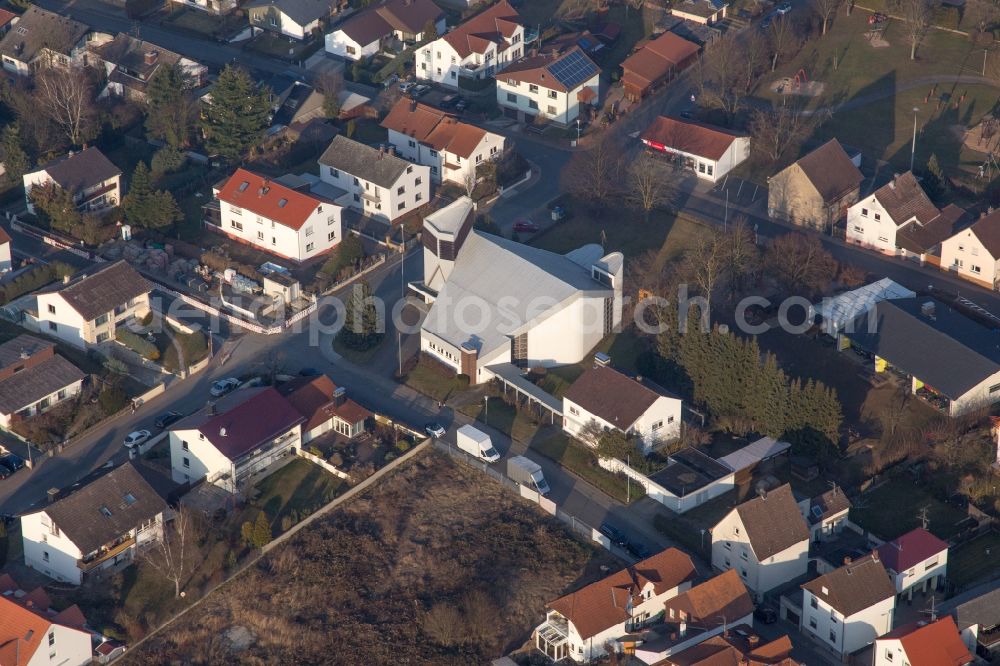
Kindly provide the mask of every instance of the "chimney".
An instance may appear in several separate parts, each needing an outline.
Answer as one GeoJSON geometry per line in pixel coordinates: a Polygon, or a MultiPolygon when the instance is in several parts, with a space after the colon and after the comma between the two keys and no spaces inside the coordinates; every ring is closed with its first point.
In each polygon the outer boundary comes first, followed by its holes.
{"type": "Polygon", "coordinates": [[[687,632],[687,623],[683,621],[681,621],[679,625],[679,636],[682,638],[686,636],[687,632]]]}
{"type": "Polygon", "coordinates": [[[157,61],[158,57],[158,52],[154,50],[155,51],[148,51],[144,53],[144,63],[147,65],[152,65],[157,61]]]}
{"type": "Polygon", "coordinates": [[[30,358],[30,354],[26,350],[22,350],[19,355],[22,360],[26,360],[30,358]]]}
{"type": "Polygon", "coordinates": [[[852,558],[849,556],[845,556],[843,560],[843,563],[846,567],[846,565],[850,565],[852,562],[852,558]]]}
{"type": "Polygon", "coordinates": [[[936,313],[936,307],[933,301],[927,301],[921,305],[921,314],[928,318],[933,319],[936,313]]]}
{"type": "Polygon", "coordinates": [[[385,153],[385,148],[384,144],[379,146],[378,159],[380,160],[382,159],[385,153]]]}
{"type": "Polygon", "coordinates": [[[872,559],[875,561],[879,561],[879,553],[877,549],[872,551],[872,559]]]}
{"type": "Polygon", "coordinates": [[[346,400],[346,389],[343,387],[339,387],[334,390],[333,396],[334,405],[339,406],[343,405],[346,400]]]}
{"type": "Polygon", "coordinates": [[[755,635],[751,635],[748,639],[748,644],[750,648],[755,648],[759,645],[760,641],[759,636],[755,635]]]}
{"type": "Polygon", "coordinates": [[[395,146],[390,144],[388,148],[388,154],[391,156],[395,156],[395,146]]]}
{"type": "Polygon", "coordinates": [[[216,415],[216,410],[214,401],[208,401],[206,404],[207,415],[212,416],[216,415]]]}
{"type": "Polygon", "coordinates": [[[417,108],[417,100],[411,98],[410,101],[410,110],[411,112],[415,112],[417,108]]]}
{"type": "Polygon", "coordinates": [[[71,276],[69,275],[64,275],[63,278],[63,284],[69,284],[71,280],[71,276]]]}
{"type": "Polygon", "coordinates": [[[47,497],[48,503],[52,503],[58,500],[61,491],[57,488],[50,488],[47,492],[47,497]]]}
{"type": "Polygon", "coordinates": [[[219,433],[221,437],[226,437],[227,435],[227,431],[225,427],[220,427],[219,433]]]}

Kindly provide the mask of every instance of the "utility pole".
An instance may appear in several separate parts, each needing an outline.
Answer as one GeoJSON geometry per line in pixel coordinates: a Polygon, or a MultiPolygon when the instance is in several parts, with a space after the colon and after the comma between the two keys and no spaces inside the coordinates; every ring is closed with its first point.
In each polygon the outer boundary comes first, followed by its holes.
{"type": "Polygon", "coordinates": [[[928,509],[925,505],[919,512],[919,517],[921,521],[922,527],[925,530],[927,530],[929,525],[928,509]]]}
{"type": "Polygon", "coordinates": [[[912,172],[914,167],[915,153],[915,149],[917,130],[917,114],[920,110],[916,107],[913,108],[914,115],[913,134],[912,139],[911,150],[910,171],[912,172]]]}
{"type": "Polygon", "coordinates": [[[987,59],[988,49],[984,49],[984,56],[983,65],[982,76],[984,76],[985,78],[986,73],[987,59]]]}

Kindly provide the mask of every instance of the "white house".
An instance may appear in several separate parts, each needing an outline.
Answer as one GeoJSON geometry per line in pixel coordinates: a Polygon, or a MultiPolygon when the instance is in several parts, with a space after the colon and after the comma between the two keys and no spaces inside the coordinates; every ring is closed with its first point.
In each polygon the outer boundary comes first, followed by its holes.
{"type": "Polygon", "coordinates": [[[329,53],[353,61],[361,60],[374,55],[380,51],[385,41],[394,38],[401,42],[420,42],[444,34],[446,27],[444,12],[430,0],[383,0],[377,4],[366,8],[352,15],[325,36],[325,50],[329,53]],[[425,35],[425,27],[430,23],[434,25],[436,35],[425,35]]]}
{"type": "Polygon", "coordinates": [[[944,582],[947,574],[948,544],[936,537],[925,529],[917,528],[901,536],[878,547],[879,558],[893,578],[897,594],[905,595],[907,599],[912,599],[914,590],[925,593],[931,590],[937,590],[944,582]]]}
{"type": "Polygon", "coordinates": [[[85,212],[99,212],[118,205],[124,193],[121,179],[122,171],[106,158],[100,150],[95,147],[90,147],[78,152],[71,151],[66,155],[23,175],[23,185],[28,212],[34,214],[35,209],[31,199],[31,190],[35,187],[55,186],[72,193],[78,209],[85,212]]]}
{"type": "Polygon", "coordinates": [[[660,116],[640,135],[642,143],[652,150],[664,153],[677,167],[692,171],[700,178],[713,182],[721,181],[727,173],[747,159],[750,153],[750,137],[694,121],[660,116]]]}
{"type": "Polygon", "coordinates": [[[676,548],[668,549],[549,603],[545,621],[534,630],[535,647],[556,662],[568,658],[578,662],[588,662],[606,654],[606,644],[638,631],[645,626],[662,618],[667,601],[690,589],[697,572],[689,556],[676,548]]]}
{"type": "Polygon", "coordinates": [[[342,239],[342,206],[302,189],[293,189],[276,180],[239,168],[227,181],[212,189],[219,203],[219,231],[231,237],[284,258],[301,262],[318,256],[334,248],[342,239]]]}
{"type": "Polygon", "coordinates": [[[595,426],[603,430],[614,429],[636,436],[645,454],[659,446],[679,438],[682,409],[681,399],[645,382],[634,379],[598,361],[576,379],[563,395],[563,430],[576,438],[595,426]]]}
{"type": "Polygon", "coordinates": [[[12,666],[45,666],[51,664],[62,666],[84,666],[92,663],[93,651],[91,632],[86,625],[86,619],[79,607],[75,604],[59,611],[52,608],[50,598],[41,586],[27,593],[7,574],[1,574],[0,579],[0,663],[12,666]]]}
{"type": "Polygon", "coordinates": [[[8,428],[14,415],[27,418],[46,411],[52,407],[79,394],[86,375],[66,359],[55,354],[55,344],[30,335],[24,334],[0,345],[0,426],[8,428]]]}
{"type": "Polygon", "coordinates": [[[202,479],[234,494],[253,476],[266,474],[272,464],[301,445],[301,427],[306,419],[273,387],[240,388],[174,425],[169,432],[172,477],[177,483],[196,482],[202,479]]]}
{"type": "Polygon", "coordinates": [[[388,141],[396,149],[396,154],[415,163],[428,166],[435,182],[449,181],[465,187],[470,177],[478,179],[477,168],[491,160],[499,159],[503,155],[505,147],[505,137],[460,121],[453,116],[436,108],[407,99],[401,98],[381,123],[388,131],[388,141]]]}
{"type": "Polygon", "coordinates": [[[789,485],[784,485],[740,504],[723,517],[711,530],[713,568],[720,571],[736,570],[744,583],[755,595],[757,599],[762,599],[765,593],[806,573],[808,568],[809,532],[789,485]]]}
{"type": "Polygon", "coordinates": [[[955,273],[961,277],[989,289],[994,289],[1000,282],[1000,209],[986,215],[967,228],[962,230],[943,241],[941,245],[941,268],[955,273]]]}
{"type": "Polygon", "coordinates": [[[103,67],[106,77],[107,84],[97,97],[101,98],[113,95],[141,102],[146,100],[146,89],[150,81],[161,68],[178,67],[187,78],[191,90],[198,88],[207,77],[208,70],[205,65],[153,44],[120,32],[114,39],[106,40],[93,39],[88,45],[89,65],[103,67]]]}
{"type": "Polygon", "coordinates": [[[98,572],[131,564],[141,550],[162,537],[164,515],[169,506],[131,462],[126,463],[40,510],[23,514],[20,518],[25,564],[53,579],[77,585],[98,572]]]}
{"type": "Polygon", "coordinates": [[[957,605],[951,614],[955,617],[957,626],[961,632],[963,641],[970,651],[988,658],[997,656],[1000,652],[1000,588],[984,593],[957,605]]]}
{"type": "Polygon", "coordinates": [[[525,54],[524,36],[525,31],[518,13],[507,0],[501,0],[453,29],[438,39],[420,48],[416,55],[415,74],[417,78],[457,88],[459,78],[482,79],[492,77],[525,54]]]}
{"type": "Polygon", "coordinates": [[[472,229],[476,207],[468,197],[463,197],[426,217],[423,224],[424,282],[411,285],[431,306],[421,328],[421,350],[477,383],[489,380],[495,373],[488,366],[527,368],[575,363],[585,357],[593,347],[620,323],[622,312],[622,281],[624,258],[620,253],[605,254],[600,245],[587,245],[563,256],[472,229]]]}
{"type": "Polygon", "coordinates": [[[12,254],[11,250],[12,240],[6,230],[0,228],[0,274],[8,272],[13,269],[12,258],[12,254]]]}
{"type": "Polygon", "coordinates": [[[187,7],[204,11],[210,14],[219,15],[224,15],[234,10],[238,5],[238,0],[180,0],[179,4],[187,7]]]}
{"type": "Polygon", "coordinates": [[[153,286],[125,261],[104,264],[92,271],[86,271],[51,287],[44,288],[36,294],[36,311],[28,313],[27,325],[79,348],[88,348],[114,339],[118,327],[134,319],[140,319],[150,312],[149,295],[153,286]]]}
{"type": "Polygon", "coordinates": [[[800,510],[809,527],[810,541],[819,542],[833,539],[843,531],[849,521],[849,512],[852,507],[850,500],[841,488],[834,486],[831,490],[811,499],[800,501],[799,506],[800,510]]]}
{"type": "Polygon", "coordinates": [[[267,31],[299,40],[309,39],[321,32],[331,17],[347,6],[347,2],[340,0],[253,0],[244,5],[252,32],[267,31]]]}
{"type": "Polygon", "coordinates": [[[936,620],[915,622],[897,628],[877,640],[875,644],[873,666],[966,666],[972,663],[974,658],[964,643],[954,619],[947,615],[936,620]]]}
{"type": "Polygon", "coordinates": [[[515,62],[504,68],[502,76],[497,77],[496,88],[497,102],[507,116],[530,124],[537,119],[563,126],[567,126],[578,120],[589,120],[591,111],[600,104],[600,68],[577,45],[564,52],[548,52],[529,56],[515,62]]]}
{"type": "Polygon", "coordinates": [[[734,489],[736,472],[730,467],[692,447],[686,447],[670,454],[665,467],[647,477],[620,460],[599,458],[600,466],[612,472],[625,474],[642,486],[649,498],[662,504],[677,513],[684,513],[734,489]]]}
{"type": "Polygon", "coordinates": [[[324,434],[333,431],[348,439],[359,436],[366,431],[366,424],[374,416],[371,412],[347,397],[345,388],[336,386],[325,374],[314,377],[299,377],[281,385],[278,392],[306,419],[302,426],[302,443],[306,444],[324,434]]]}
{"type": "Polygon", "coordinates": [[[355,209],[367,216],[391,222],[429,202],[431,181],[430,167],[412,163],[395,155],[393,149],[388,150],[376,149],[338,134],[319,159],[321,180],[341,191],[336,200],[337,204],[355,209]]]}
{"type": "Polygon", "coordinates": [[[50,67],[67,67],[74,64],[83,64],[82,60],[90,28],[86,25],[62,15],[42,9],[32,4],[20,17],[15,25],[0,40],[0,57],[5,71],[22,76],[29,76],[40,69],[50,67]]]}
{"type": "Polygon", "coordinates": [[[896,595],[894,585],[877,555],[877,553],[849,563],[802,585],[804,595],[800,630],[843,658],[852,653],[863,648],[892,629],[896,595]]]}
{"type": "Polygon", "coordinates": [[[930,200],[912,172],[895,175],[890,181],[870,195],[864,197],[847,210],[846,241],[892,255],[897,255],[944,265],[939,257],[942,250],[941,243],[954,235],[967,219],[965,211],[952,204],[940,210],[930,200]]]}

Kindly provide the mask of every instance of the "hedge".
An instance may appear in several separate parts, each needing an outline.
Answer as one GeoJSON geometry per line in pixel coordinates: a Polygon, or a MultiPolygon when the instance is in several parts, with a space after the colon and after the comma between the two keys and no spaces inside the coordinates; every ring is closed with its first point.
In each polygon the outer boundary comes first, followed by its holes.
{"type": "Polygon", "coordinates": [[[159,360],[160,355],[159,351],[155,345],[144,338],[126,329],[120,328],[116,334],[116,339],[125,346],[147,359],[153,361],[159,360]]]}
{"type": "Polygon", "coordinates": [[[65,276],[71,276],[76,272],[76,268],[62,262],[57,261],[50,264],[38,266],[18,276],[12,280],[0,286],[0,302],[6,304],[28,293],[33,292],[48,284],[65,276]]]}

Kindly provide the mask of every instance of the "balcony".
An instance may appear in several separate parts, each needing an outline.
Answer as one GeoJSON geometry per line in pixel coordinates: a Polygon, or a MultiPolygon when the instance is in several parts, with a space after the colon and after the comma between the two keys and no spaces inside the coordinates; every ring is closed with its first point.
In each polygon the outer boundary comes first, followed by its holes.
{"type": "Polygon", "coordinates": [[[86,574],[101,566],[102,564],[126,551],[135,544],[135,537],[129,537],[117,545],[103,551],[96,557],[88,561],[80,560],[77,565],[80,570],[86,574]]]}
{"type": "Polygon", "coordinates": [[[365,191],[361,193],[362,198],[368,201],[375,203],[381,203],[381,198],[376,194],[372,193],[368,191],[365,191]]]}

